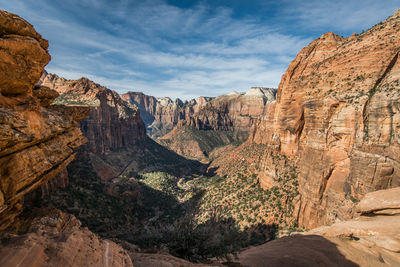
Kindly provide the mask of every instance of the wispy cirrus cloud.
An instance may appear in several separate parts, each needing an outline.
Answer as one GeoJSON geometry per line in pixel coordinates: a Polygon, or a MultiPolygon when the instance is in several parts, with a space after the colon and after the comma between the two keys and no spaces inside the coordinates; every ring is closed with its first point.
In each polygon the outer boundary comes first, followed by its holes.
{"type": "Polygon", "coordinates": [[[391,4],[382,11],[371,14],[373,9],[384,5],[370,1],[372,6],[356,10],[354,6],[362,1],[343,1],[338,8],[328,1],[281,1],[278,6],[275,2],[260,1],[255,8],[251,5],[238,9],[234,6],[215,5],[212,1],[189,1],[187,6],[178,6],[170,4],[165,0],[117,0],[113,1],[101,0],[73,0],[69,1],[53,0],[34,1],[30,0],[0,0],[1,7],[7,10],[18,14],[31,22],[40,33],[50,41],[51,62],[46,69],[67,78],[74,79],[85,76],[121,93],[130,90],[142,91],[149,95],[191,98],[201,95],[209,95],[213,96],[235,90],[243,91],[252,86],[263,86],[276,87],[289,63],[301,49],[324,31],[337,29],[345,32],[352,27],[363,27],[363,16],[370,16],[366,24],[372,23],[384,15],[391,15],[394,1],[388,0],[391,4]],[[347,17],[352,13],[357,15],[353,18],[347,17]],[[274,11],[270,9],[273,3],[274,11]]]}
{"type": "Polygon", "coordinates": [[[288,8],[283,11],[283,16],[291,17],[294,22],[300,27],[304,29],[322,29],[331,28],[331,31],[339,31],[339,33],[359,32],[363,29],[365,30],[392,15],[400,6],[400,2],[396,0],[374,1],[376,0],[340,0],[332,1],[328,0],[310,1],[305,1],[297,0],[293,1],[289,0],[283,0],[287,5],[288,8]]]}

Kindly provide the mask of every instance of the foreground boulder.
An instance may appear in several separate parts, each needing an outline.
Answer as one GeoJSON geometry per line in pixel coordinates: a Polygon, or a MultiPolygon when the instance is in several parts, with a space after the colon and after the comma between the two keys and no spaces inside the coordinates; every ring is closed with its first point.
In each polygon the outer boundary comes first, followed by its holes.
{"type": "Polygon", "coordinates": [[[20,235],[10,234],[3,236],[0,246],[0,266],[31,266],[35,267],[56,266],[133,266],[132,262],[127,252],[115,243],[109,240],[103,240],[88,230],[80,228],[80,221],[73,216],[54,209],[48,209],[34,212],[41,215],[34,218],[29,218],[25,226],[29,228],[28,232],[20,235]]]}
{"type": "Polygon", "coordinates": [[[50,60],[50,56],[48,52],[48,41],[43,39],[28,22],[16,15],[2,10],[0,11],[0,93],[4,96],[8,96],[25,94],[29,95],[31,93],[33,86],[39,79],[42,74],[44,68],[50,60]]]}
{"type": "Polygon", "coordinates": [[[357,211],[363,214],[382,214],[391,215],[400,214],[400,186],[395,188],[386,190],[380,190],[366,194],[366,195],[360,202],[357,206],[357,211]]]}

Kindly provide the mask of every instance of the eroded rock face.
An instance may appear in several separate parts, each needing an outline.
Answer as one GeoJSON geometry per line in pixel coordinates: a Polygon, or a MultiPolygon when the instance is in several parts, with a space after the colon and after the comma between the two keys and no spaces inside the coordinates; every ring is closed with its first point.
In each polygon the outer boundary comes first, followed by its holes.
{"type": "Polygon", "coordinates": [[[264,114],[264,109],[266,104],[275,100],[276,89],[271,88],[253,87],[248,92],[240,94],[235,91],[229,94],[217,97],[201,97],[184,102],[179,99],[172,101],[169,97],[157,98],[138,92],[129,92],[120,96],[125,100],[138,106],[140,110],[142,118],[147,127],[148,133],[151,137],[156,138],[161,137],[168,133],[176,126],[187,126],[194,127],[199,130],[230,131],[236,131],[244,134],[242,139],[245,140],[250,130],[252,120],[264,114]]]}
{"type": "Polygon", "coordinates": [[[193,116],[180,123],[183,125],[188,125],[196,128],[200,130],[212,130],[216,131],[220,130],[225,131],[236,131],[245,133],[249,133],[253,120],[265,114],[266,104],[275,101],[275,96],[276,90],[271,88],[266,88],[254,87],[244,94],[231,94],[219,96],[198,109],[193,116]]]}
{"type": "Polygon", "coordinates": [[[67,214],[55,209],[47,209],[43,210],[35,211],[38,216],[29,219],[28,232],[19,235],[11,234],[4,236],[0,246],[0,265],[3,266],[112,266],[133,266],[132,262],[127,252],[121,247],[112,241],[101,239],[86,228],[80,228],[81,223],[72,215],[67,214]]]}
{"type": "Polygon", "coordinates": [[[13,229],[12,233],[8,233],[0,237],[0,266],[32,266],[36,267],[55,266],[122,266],[126,267],[133,266],[167,266],[197,267],[206,266],[224,266],[218,263],[210,264],[195,264],[165,253],[141,253],[137,246],[124,242],[118,240],[114,241],[101,238],[86,228],[81,228],[81,222],[74,216],[53,208],[41,208],[20,216],[13,229]]]}
{"type": "Polygon", "coordinates": [[[87,115],[88,109],[86,108],[55,106],[47,106],[57,94],[48,88],[37,88],[33,91],[34,85],[38,80],[50,58],[47,51],[47,43],[33,28],[30,24],[16,15],[4,11],[0,11],[1,50],[0,55],[0,146],[0,230],[6,228],[20,212],[22,207],[21,201],[24,196],[60,173],[75,157],[74,149],[86,142],[78,126],[78,121],[87,115]]]}
{"type": "Polygon", "coordinates": [[[80,127],[83,133],[88,139],[87,147],[91,152],[99,154],[104,154],[110,151],[134,146],[139,140],[144,140],[146,136],[145,127],[140,117],[139,111],[137,107],[122,100],[116,92],[99,85],[85,78],[77,80],[67,80],[51,73],[42,77],[40,84],[56,91],[60,94],[55,103],[66,105],[83,106],[91,107],[89,117],[80,122],[80,127]]]}
{"type": "Polygon", "coordinates": [[[148,135],[154,138],[160,137],[172,130],[175,125],[182,120],[189,118],[201,107],[203,106],[213,98],[209,97],[201,97],[183,102],[179,99],[172,101],[170,98],[166,97],[157,98],[152,96],[149,96],[139,92],[128,92],[128,93],[121,95],[122,99],[139,107],[142,119],[146,126],[148,135]]]}
{"type": "Polygon", "coordinates": [[[199,159],[207,158],[211,151],[217,147],[223,146],[235,142],[243,142],[248,138],[251,127],[255,119],[265,115],[271,102],[275,101],[275,96],[276,90],[271,88],[252,87],[248,92],[241,94],[234,92],[230,94],[217,97],[205,103],[201,106],[197,106],[193,114],[185,119],[180,120],[172,131],[159,139],[159,142],[168,147],[179,154],[189,157],[199,159]]]}
{"type": "Polygon", "coordinates": [[[16,15],[2,10],[0,10],[0,87],[0,91],[1,95],[5,96],[22,95],[20,94],[30,95],[34,84],[38,81],[43,72],[44,67],[50,60],[50,56],[48,52],[48,41],[43,39],[28,22],[16,15]]]}
{"type": "Polygon", "coordinates": [[[266,116],[255,123],[248,142],[266,144],[274,152],[266,153],[261,160],[260,167],[265,186],[274,180],[278,166],[271,164],[271,157],[282,154],[294,160],[298,169],[299,189],[301,196],[299,203],[298,221],[300,225],[311,228],[319,225],[331,223],[337,219],[345,219],[352,216],[354,204],[365,194],[372,191],[400,186],[400,157],[398,152],[400,148],[400,109],[399,105],[400,91],[400,37],[400,14],[398,10],[393,16],[360,35],[344,38],[332,33],[326,33],[303,49],[290,64],[280,83],[276,102],[266,116]]]}

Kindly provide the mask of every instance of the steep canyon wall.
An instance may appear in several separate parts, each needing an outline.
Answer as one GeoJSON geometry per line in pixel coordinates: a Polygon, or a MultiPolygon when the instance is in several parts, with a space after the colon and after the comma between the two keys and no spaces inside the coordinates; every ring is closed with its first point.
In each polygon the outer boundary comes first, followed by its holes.
{"type": "Polygon", "coordinates": [[[88,112],[87,108],[55,106],[48,106],[58,95],[58,93],[46,87],[35,85],[39,80],[50,57],[48,53],[48,42],[41,37],[34,29],[32,25],[16,15],[0,10],[0,102],[0,230],[9,226],[22,209],[22,200],[25,195],[62,172],[75,156],[74,149],[86,142],[79,128],[78,121],[86,116],[88,112]]]}
{"type": "Polygon", "coordinates": [[[354,203],[368,192],[400,186],[400,108],[399,104],[400,92],[400,11],[397,11],[392,17],[359,35],[343,38],[333,33],[326,33],[306,46],[290,64],[280,83],[276,102],[265,116],[254,124],[248,142],[266,145],[272,153],[265,153],[259,164],[260,168],[259,176],[261,184],[272,185],[280,167],[273,163],[272,157],[283,154],[295,162],[298,172],[300,199],[297,204],[296,216],[300,225],[310,228],[352,216],[354,203]]]}

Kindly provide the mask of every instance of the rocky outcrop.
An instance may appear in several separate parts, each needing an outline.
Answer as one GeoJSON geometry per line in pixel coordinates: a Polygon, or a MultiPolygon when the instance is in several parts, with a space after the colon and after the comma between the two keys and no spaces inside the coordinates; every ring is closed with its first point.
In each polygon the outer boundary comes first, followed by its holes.
{"type": "Polygon", "coordinates": [[[199,159],[207,158],[213,149],[235,142],[243,142],[248,138],[251,127],[254,120],[264,115],[269,109],[270,103],[274,101],[276,90],[271,88],[252,87],[248,92],[241,94],[235,92],[217,97],[207,102],[201,107],[195,106],[197,110],[189,117],[178,122],[176,127],[169,133],[159,139],[159,142],[171,149],[179,154],[189,157],[199,159]]]}
{"type": "Polygon", "coordinates": [[[101,239],[86,228],[80,228],[81,223],[73,216],[54,209],[47,209],[34,212],[40,215],[29,219],[27,225],[28,231],[19,235],[11,234],[3,236],[0,248],[0,265],[3,266],[134,266],[127,251],[112,241],[101,239]]]}
{"type": "Polygon", "coordinates": [[[273,158],[280,155],[290,158],[297,167],[300,193],[301,197],[297,203],[298,211],[294,214],[298,219],[300,225],[308,228],[331,223],[338,219],[342,220],[351,217],[354,212],[354,204],[365,194],[372,191],[400,186],[400,158],[397,152],[400,148],[400,110],[399,106],[400,74],[399,48],[400,11],[360,35],[344,38],[332,33],[326,33],[306,46],[290,64],[279,85],[276,103],[270,106],[270,111],[261,119],[255,123],[249,138],[249,143],[266,144],[269,152],[264,154],[258,164],[261,181],[265,188],[273,184],[280,167],[273,163],[273,158]]]}
{"type": "Polygon", "coordinates": [[[16,15],[2,10],[0,10],[0,60],[0,92],[2,96],[24,95],[31,96],[33,86],[39,79],[42,74],[44,66],[50,61],[50,56],[48,52],[48,41],[43,39],[28,22],[16,15]]]}
{"type": "Polygon", "coordinates": [[[353,220],[338,222],[330,226],[325,226],[303,233],[299,233],[273,241],[257,247],[251,248],[240,253],[237,260],[245,266],[264,266],[266,261],[271,266],[385,266],[396,266],[400,264],[400,230],[398,226],[400,222],[400,188],[381,190],[366,194],[356,208],[362,214],[353,220]],[[389,215],[375,211],[387,211],[391,210],[389,215]]]}
{"type": "Polygon", "coordinates": [[[56,106],[49,106],[49,102],[57,96],[56,92],[44,87],[34,87],[50,58],[47,50],[48,44],[34,29],[30,24],[16,15],[0,10],[0,29],[1,33],[0,42],[1,47],[0,56],[0,166],[0,230],[6,228],[20,212],[22,208],[21,199],[27,194],[54,177],[63,170],[75,157],[74,149],[83,144],[87,140],[82,135],[78,126],[78,120],[86,116],[88,111],[86,108],[56,106]]]}
{"type": "Polygon", "coordinates": [[[400,214],[400,186],[392,189],[382,190],[377,191],[366,194],[366,195],[357,206],[357,212],[359,212],[363,215],[373,214],[377,215],[381,214],[382,215],[389,215],[400,214]]]}
{"type": "MultiPolygon", "coordinates": [[[[355,239],[361,243],[368,244],[385,249],[392,252],[400,253],[400,230],[398,226],[400,223],[400,187],[396,188],[367,193],[363,199],[357,204],[356,209],[360,215],[351,220],[341,222],[337,222],[330,226],[325,226],[314,229],[310,231],[310,234],[317,234],[330,237],[343,237],[355,239]]],[[[399,261],[400,261],[400,254],[396,254],[399,261]]]]}
{"type": "Polygon", "coordinates": [[[35,209],[30,214],[26,214],[16,222],[13,232],[3,235],[0,239],[0,266],[32,266],[36,267],[53,266],[140,266],[180,266],[184,267],[219,266],[225,266],[217,263],[211,264],[195,264],[165,253],[144,253],[139,250],[137,246],[122,241],[122,246],[111,240],[100,238],[86,228],[81,227],[81,223],[76,217],[53,208],[45,208],[43,209],[35,209]]]}
{"type": "Polygon", "coordinates": [[[99,154],[104,154],[110,151],[132,147],[139,141],[143,141],[146,136],[146,129],[140,117],[139,111],[137,107],[122,100],[118,93],[93,82],[85,78],[77,80],[67,80],[51,73],[42,77],[40,83],[42,86],[46,86],[58,92],[60,95],[54,102],[58,104],[78,106],[86,106],[91,107],[89,117],[80,122],[80,127],[83,133],[88,139],[87,147],[91,152],[99,154]]]}

